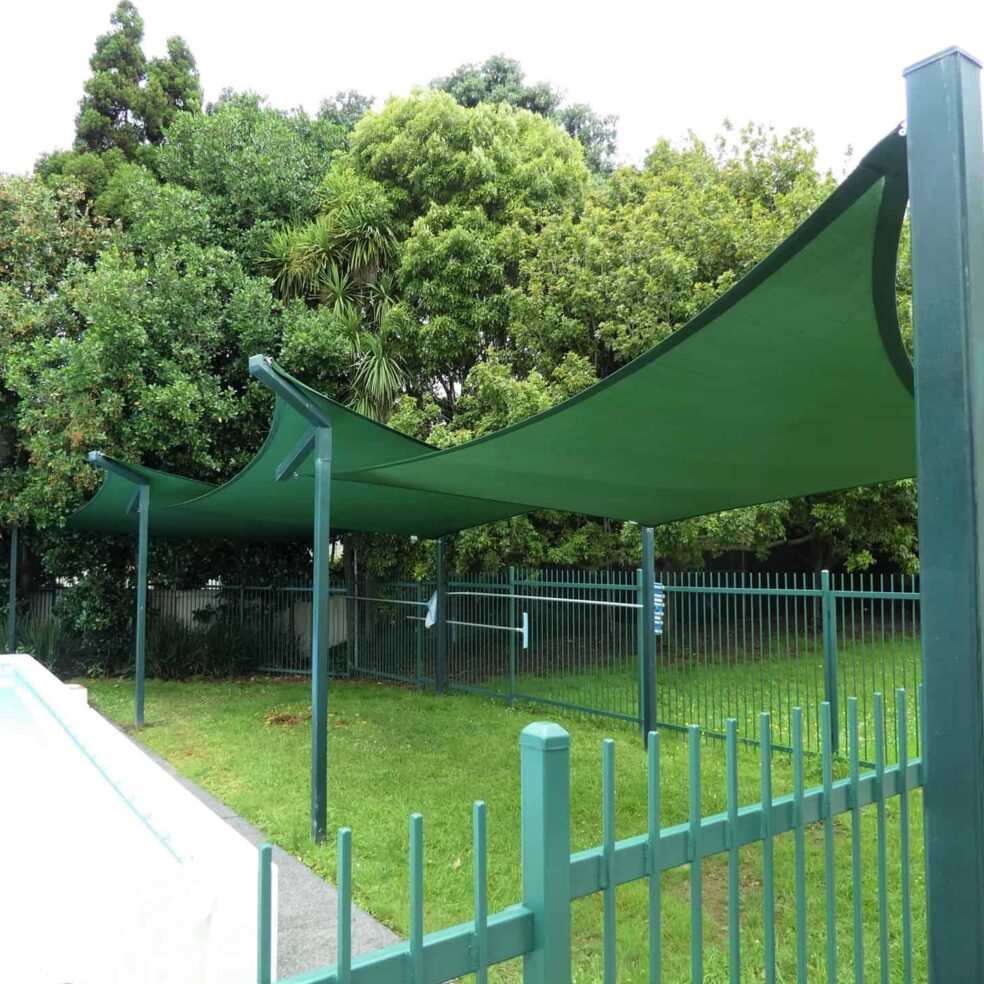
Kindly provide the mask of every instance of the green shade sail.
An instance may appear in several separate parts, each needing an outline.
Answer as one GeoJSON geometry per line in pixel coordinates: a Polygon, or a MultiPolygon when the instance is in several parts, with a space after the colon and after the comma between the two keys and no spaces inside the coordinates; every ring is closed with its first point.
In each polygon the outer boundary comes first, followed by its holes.
{"type": "MultiPolygon", "coordinates": [[[[332,528],[434,536],[539,508],[559,509],[653,525],[744,505],[911,476],[915,471],[913,374],[899,335],[895,304],[895,259],[907,200],[905,138],[894,132],[874,148],[822,206],[762,263],[690,323],[610,377],[556,407],[487,437],[442,452],[376,424],[302,385],[271,363],[271,371],[332,423],[332,528]]],[[[230,482],[215,488],[141,468],[151,485],[150,531],[158,535],[308,540],[311,536],[313,473],[310,455],[295,469],[296,477],[277,481],[277,470],[303,442],[311,421],[279,397],[269,436],[251,463],[230,482]]],[[[134,530],[131,483],[111,473],[96,496],[69,521],[76,529],[134,530]]]]}

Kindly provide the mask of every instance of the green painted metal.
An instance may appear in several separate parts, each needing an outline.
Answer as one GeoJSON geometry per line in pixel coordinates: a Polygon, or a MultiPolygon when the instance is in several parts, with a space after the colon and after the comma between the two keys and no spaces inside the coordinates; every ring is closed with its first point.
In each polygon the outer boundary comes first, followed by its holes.
{"type": "Polygon", "coordinates": [[[793,796],[794,866],[796,921],[796,964],[797,984],[807,984],[807,912],[805,855],[804,774],[803,714],[801,708],[793,707],[791,725],[793,750],[792,755],[794,792],[793,796]]]}
{"type": "Polygon", "coordinates": [[[330,634],[330,583],[332,432],[330,427],[318,426],[316,430],[314,452],[316,481],[313,507],[314,519],[311,654],[312,717],[311,722],[311,822],[312,838],[318,843],[325,837],[327,829],[328,731],[328,657],[330,634]]]}
{"type": "Polygon", "coordinates": [[[607,738],[602,745],[602,843],[605,886],[603,890],[603,971],[605,984],[613,984],[616,980],[616,903],[613,866],[614,862],[615,828],[615,742],[607,738]]]}
{"type": "Polygon", "coordinates": [[[144,727],[145,705],[148,568],[148,524],[150,500],[150,487],[142,484],[137,489],[139,519],[138,536],[136,599],[135,652],[135,723],[137,728],[144,727]]]}
{"type": "Polygon", "coordinates": [[[475,984],[487,984],[488,978],[488,896],[487,873],[487,829],[486,804],[477,800],[473,805],[473,868],[475,917],[474,958],[475,984]]]}
{"type": "MultiPolygon", "coordinates": [[[[762,813],[762,830],[763,858],[762,865],[763,887],[763,919],[765,974],[766,984],[776,984],[775,894],[774,847],[771,826],[772,812],[765,809],[762,813]]],[[[773,799],[772,790],[772,760],[771,725],[769,713],[761,713],[760,718],[760,798],[762,803],[771,803],[773,799]]]]}
{"type": "MultiPolygon", "coordinates": [[[[351,984],[405,984],[462,978],[519,956],[524,956],[524,982],[569,981],[571,956],[570,914],[572,900],[601,892],[605,923],[604,979],[614,979],[614,916],[605,903],[617,887],[645,878],[649,888],[649,982],[660,981],[660,872],[688,866],[691,873],[692,979],[699,981],[704,970],[700,924],[701,860],[722,853],[731,858],[743,845],[763,844],[763,880],[771,883],[769,843],[792,830],[799,845],[809,824],[823,823],[825,839],[836,817],[875,804],[882,811],[887,801],[902,797],[922,783],[922,761],[905,758],[887,767],[882,751],[875,771],[861,773],[856,753],[848,777],[833,781],[828,705],[822,709],[825,753],[821,786],[803,789],[803,714],[792,708],[794,793],[738,807],[737,768],[727,765],[728,809],[724,814],[701,816],[699,787],[701,732],[696,726],[688,730],[690,814],[686,822],[662,829],[660,807],[659,735],[654,732],[648,740],[648,821],[645,835],[614,840],[614,759],[611,745],[603,745],[602,844],[570,855],[569,735],[556,724],[536,723],[521,734],[523,903],[491,915],[487,913],[486,831],[483,804],[474,804],[475,920],[428,934],[423,933],[423,831],[420,815],[411,817],[410,884],[411,915],[409,940],[351,960],[351,984]]],[[[805,980],[806,900],[802,866],[797,862],[796,910],[797,980],[805,980]]],[[[771,721],[760,716],[761,790],[771,796],[771,721]]],[[[339,967],[331,966],[290,978],[285,984],[339,984],[339,967]]],[[[729,892],[729,951],[737,951],[739,908],[729,892]]],[[[738,745],[736,724],[728,724],[730,759],[736,763],[738,745]]],[[[827,860],[825,873],[828,891],[835,893],[833,860],[827,860]]],[[[913,937],[902,928],[901,949],[912,949],[913,937]]],[[[766,952],[766,973],[772,980],[772,957],[766,952]]],[[[876,719],[880,737],[885,737],[883,716],[876,719]]],[[[888,980],[888,950],[881,969],[888,980]]],[[[769,932],[756,946],[769,947],[769,932]]],[[[848,714],[856,714],[858,703],[851,701],[848,714]]],[[[836,972],[836,953],[827,966],[836,972]]],[[[859,746],[849,728],[853,750],[859,746]]],[[[826,919],[816,930],[826,933],[826,919]]],[[[880,694],[873,703],[881,711],[880,694]]],[[[901,750],[909,747],[901,735],[901,750]]]]}
{"type": "MultiPolygon", "coordinates": [[[[826,946],[826,971],[828,984],[837,984],[836,898],[834,843],[834,822],[835,810],[833,801],[831,711],[829,703],[825,702],[821,706],[823,833],[825,881],[825,924],[826,946]]],[[[848,800],[857,795],[857,788],[848,787],[848,800]]]]}
{"type": "Polygon", "coordinates": [[[351,828],[343,827],[338,830],[337,839],[337,876],[336,881],[337,903],[337,976],[338,984],[351,984],[352,940],[352,835],[351,828]]]}
{"type": "Polygon", "coordinates": [[[12,653],[16,651],[17,641],[17,590],[18,568],[18,526],[10,527],[8,599],[7,612],[7,644],[8,652],[12,653]]]}
{"type": "Polygon", "coordinates": [[[258,853],[258,897],[257,930],[257,984],[270,984],[273,978],[272,955],[272,845],[265,843],[260,846],[258,853]]]}
{"type": "Polygon", "coordinates": [[[899,723],[897,733],[897,753],[902,779],[899,795],[899,812],[901,875],[901,910],[903,953],[903,984],[912,984],[913,977],[912,958],[912,934],[909,837],[910,828],[907,772],[908,756],[907,727],[905,710],[906,696],[904,690],[900,689],[896,691],[897,720],[899,723]]]}
{"type": "Polygon", "coordinates": [[[90,463],[106,472],[108,477],[117,479],[120,493],[126,492],[129,497],[125,511],[127,515],[137,514],[136,596],[135,643],[135,724],[138,729],[144,727],[146,658],[148,567],[149,522],[151,503],[150,484],[144,470],[121,463],[97,451],[92,451],[87,456],[90,463]]]}
{"type": "Polygon", "coordinates": [[[838,682],[837,666],[837,628],[835,603],[830,581],[830,572],[824,569],[821,573],[822,632],[824,654],[825,701],[830,705],[831,718],[834,725],[831,735],[832,750],[835,755],[839,750],[838,682]]]}
{"type": "Polygon", "coordinates": [[[645,856],[645,870],[648,888],[649,918],[648,934],[649,956],[649,984],[661,984],[661,868],[659,855],[661,819],[661,801],[659,739],[659,732],[650,732],[647,742],[647,816],[648,826],[645,856]]]}
{"type": "Polygon", "coordinates": [[[436,615],[434,627],[436,645],[435,690],[436,694],[445,694],[447,687],[447,667],[449,643],[448,585],[445,541],[443,537],[437,540],[436,549],[436,615]]]}
{"type": "Polygon", "coordinates": [[[521,773],[522,879],[523,905],[533,916],[533,946],[524,956],[523,984],[571,984],[571,887],[572,869],[570,851],[570,736],[563,728],[551,723],[534,723],[524,728],[520,737],[521,773]]]}
{"type": "MultiPolygon", "coordinates": [[[[509,650],[508,654],[509,662],[509,692],[508,699],[510,707],[514,707],[516,698],[517,644],[517,636],[514,632],[507,635],[509,650]]],[[[509,596],[507,613],[509,626],[517,626],[517,609],[516,590],[517,586],[516,569],[514,565],[510,565],[508,569],[508,590],[509,596]]]]}
{"type": "MultiPolygon", "coordinates": [[[[863,918],[862,905],[861,826],[861,807],[855,800],[851,810],[852,886],[854,957],[854,975],[856,984],[863,984],[864,974],[863,918]]],[[[860,777],[860,762],[858,716],[858,702],[856,696],[848,699],[848,726],[850,775],[852,788],[856,788],[860,777]]],[[[905,763],[900,759],[903,775],[905,771],[905,763]]],[[[907,864],[907,855],[903,854],[903,864],[907,864]]]]}
{"type": "Polygon", "coordinates": [[[929,981],[984,980],[984,636],[984,534],[984,480],[980,468],[984,431],[984,226],[984,170],[979,63],[955,48],[914,65],[906,72],[915,357],[917,369],[917,421],[920,561],[923,574],[922,642],[925,697],[925,810],[929,981]]]}
{"type": "Polygon", "coordinates": [[[409,935],[408,964],[410,984],[425,984],[424,919],[424,857],[423,818],[421,814],[415,812],[410,818],[410,852],[409,935]]]}
{"type": "Polygon", "coordinates": [[[726,723],[726,768],[728,840],[728,927],[729,949],[729,981],[733,984],[740,984],[740,855],[736,835],[739,805],[738,782],[738,766],[737,721],[730,717],[726,723]]]}
{"type": "Polygon", "coordinates": [[[700,728],[692,724],[688,730],[688,785],[689,819],[687,843],[690,865],[690,922],[691,944],[691,977],[693,981],[702,981],[704,976],[703,957],[703,927],[702,850],[701,838],[702,826],[700,745],[701,739],[700,728]]]}
{"type": "Polygon", "coordinates": [[[640,717],[644,737],[654,729],[657,718],[656,667],[656,640],[654,624],[655,563],[654,530],[648,526],[642,528],[642,626],[642,645],[640,656],[642,667],[642,692],[640,698],[640,717]]]}
{"type": "Polygon", "coordinates": [[[876,753],[875,776],[877,803],[876,812],[877,834],[877,864],[879,923],[879,952],[882,984],[889,982],[889,946],[887,868],[887,848],[885,794],[885,736],[883,695],[876,692],[873,696],[873,703],[875,723],[875,743],[876,753]]]}

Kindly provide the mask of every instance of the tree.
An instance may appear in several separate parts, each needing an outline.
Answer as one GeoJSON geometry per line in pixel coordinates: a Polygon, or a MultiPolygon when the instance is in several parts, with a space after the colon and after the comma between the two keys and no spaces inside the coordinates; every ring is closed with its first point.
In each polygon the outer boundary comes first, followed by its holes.
{"type": "Polygon", "coordinates": [[[312,119],[302,112],[283,112],[269,107],[256,94],[226,92],[201,115],[179,114],[168,127],[167,140],[158,153],[155,166],[162,180],[198,192],[205,200],[220,243],[237,254],[251,272],[259,272],[271,232],[286,222],[313,218],[318,208],[317,190],[344,135],[342,127],[325,119],[312,119]]]}
{"type": "Polygon", "coordinates": [[[112,30],[98,38],[90,63],[93,74],[84,84],[84,92],[76,122],[76,150],[100,154],[116,147],[129,159],[134,159],[144,143],[158,144],[163,141],[165,128],[178,112],[197,113],[201,107],[201,91],[195,61],[186,43],[179,37],[168,38],[168,56],[148,63],[142,48],[144,23],[131,0],[120,0],[111,18],[112,30]]]}
{"type": "Polygon", "coordinates": [[[501,54],[492,56],[480,65],[472,63],[462,64],[448,76],[432,80],[431,87],[447,92],[462,106],[472,108],[484,102],[503,103],[549,117],[557,110],[562,100],[562,94],[545,82],[526,85],[524,71],[518,61],[501,54]]]}
{"type": "Polygon", "coordinates": [[[324,211],[316,220],[282,229],[271,236],[267,261],[279,294],[285,301],[302,300],[327,314],[321,322],[304,319],[291,325],[302,330],[285,332],[283,357],[285,364],[302,372],[315,385],[328,389],[337,380],[327,377],[335,361],[329,358],[318,372],[312,350],[323,352],[323,347],[343,345],[350,359],[349,403],[361,413],[386,423],[405,384],[403,369],[395,350],[390,316],[395,302],[395,283],[390,267],[394,244],[390,205],[380,184],[341,169],[328,175],[319,194],[324,211]],[[310,331],[317,324],[321,331],[310,331]]]}
{"type": "Polygon", "coordinates": [[[554,121],[582,144],[587,165],[594,173],[607,174],[612,171],[617,139],[617,116],[600,116],[585,102],[563,107],[563,94],[544,81],[528,85],[525,80],[525,74],[519,62],[501,54],[492,56],[480,65],[471,63],[461,65],[448,76],[432,80],[431,87],[447,92],[461,105],[471,108],[483,103],[502,103],[530,111],[554,121]]]}
{"type": "Polygon", "coordinates": [[[318,118],[334,125],[342,127],[346,131],[351,130],[365,114],[371,110],[374,98],[352,90],[337,92],[333,97],[323,100],[319,109],[318,118]]]}
{"type": "Polygon", "coordinates": [[[518,282],[519,262],[545,218],[577,205],[586,190],[587,176],[577,145],[553,123],[530,112],[484,103],[470,110],[458,105],[448,94],[423,91],[405,99],[392,99],[381,112],[364,117],[351,134],[348,152],[333,166],[380,186],[390,205],[395,241],[394,266],[397,300],[388,316],[412,393],[435,395],[447,417],[452,416],[466,376],[490,345],[501,347],[507,343],[508,317],[505,288],[518,282]]]}

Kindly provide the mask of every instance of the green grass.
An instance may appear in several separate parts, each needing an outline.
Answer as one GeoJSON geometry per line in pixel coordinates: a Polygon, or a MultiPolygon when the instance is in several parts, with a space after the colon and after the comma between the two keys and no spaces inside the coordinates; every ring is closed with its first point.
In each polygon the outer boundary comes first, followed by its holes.
{"type": "MultiPolygon", "coordinates": [[[[413,810],[425,814],[426,930],[433,931],[471,918],[471,803],[485,799],[489,813],[489,905],[492,912],[520,900],[518,732],[529,722],[547,716],[529,708],[506,709],[501,703],[463,694],[441,698],[372,682],[332,682],[330,723],[329,839],[318,847],[309,840],[309,692],[306,682],[264,680],[232,683],[147,683],[146,728],[138,738],[326,878],[334,879],[334,828],[346,824],[354,830],[354,886],[357,903],[404,936],[408,929],[407,818],[413,810]],[[301,717],[295,724],[267,723],[275,712],[301,717]]],[[[560,719],[571,732],[572,850],[600,844],[600,741],[614,736],[617,756],[617,837],[637,835],[646,830],[646,761],[639,737],[624,725],[569,716],[560,719]]],[[[663,981],[690,981],[689,877],[686,868],[663,874],[663,981]]],[[[705,862],[703,895],[706,981],[727,981],[727,870],[722,857],[705,862]]],[[[646,890],[641,881],[617,891],[619,982],[646,981],[646,890]]],[[[762,979],[761,847],[742,849],[741,886],[742,981],[762,979]]],[[[787,834],[775,839],[779,981],[794,980],[793,839],[787,834]]],[[[808,830],[809,979],[825,979],[824,885],[822,825],[808,830]]],[[[836,821],[837,981],[853,979],[849,820],[836,821]]],[[[573,933],[576,982],[601,981],[601,895],[575,902],[573,933]]],[[[863,865],[864,959],[867,977],[878,979],[878,920],[874,813],[866,808],[862,832],[863,865]]],[[[687,816],[687,753],[685,740],[667,731],[662,738],[662,790],[664,825],[682,822],[687,816]]],[[[925,978],[921,801],[917,792],[912,802],[912,883],[915,979],[925,978]]],[[[892,980],[902,980],[898,803],[889,805],[889,910],[892,980]]],[[[704,814],[725,809],[724,745],[711,739],[702,748],[704,814]]],[[[93,705],[123,724],[132,718],[132,681],[87,681],[93,705]]],[[[757,753],[741,748],[739,784],[742,803],[759,801],[757,753]]],[[[773,782],[776,796],[792,789],[789,759],[776,755],[773,782]]],[[[519,981],[521,969],[515,964],[497,969],[496,981],[519,981]]],[[[808,762],[807,784],[820,783],[819,761],[808,762]]]]}

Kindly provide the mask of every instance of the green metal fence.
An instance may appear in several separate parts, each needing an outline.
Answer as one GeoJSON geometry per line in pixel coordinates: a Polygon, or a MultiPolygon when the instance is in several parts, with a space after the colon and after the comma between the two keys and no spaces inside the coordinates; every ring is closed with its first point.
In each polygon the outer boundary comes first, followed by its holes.
{"type": "MultiPolygon", "coordinates": [[[[699,723],[705,734],[723,740],[727,718],[735,718],[739,740],[757,742],[759,710],[772,713],[774,748],[790,749],[789,708],[803,709],[805,748],[820,750],[820,704],[831,705],[833,751],[843,748],[847,735],[846,698],[858,694],[861,761],[872,764],[875,752],[870,692],[917,687],[921,680],[918,582],[909,576],[661,572],[657,582],[665,600],[661,633],[656,640],[656,725],[680,731],[699,723]]],[[[449,689],[605,718],[642,728],[645,597],[641,571],[507,570],[453,579],[448,583],[449,689]]],[[[206,642],[249,649],[242,667],[278,675],[309,674],[311,593],[310,584],[255,586],[209,586],[186,590],[152,587],[148,596],[149,624],[148,655],[151,671],[159,662],[157,650],[207,632],[206,642]]],[[[430,687],[435,685],[436,639],[424,622],[435,582],[408,580],[362,583],[347,592],[340,581],[332,585],[330,673],[430,687]]],[[[55,592],[43,591],[24,599],[26,621],[51,616],[55,592]]],[[[917,708],[912,707],[909,724],[914,754],[919,754],[917,708]]],[[[887,741],[895,740],[894,708],[888,708],[887,741]]]]}
{"type": "MultiPolygon", "coordinates": [[[[657,582],[666,599],[661,633],[656,644],[656,708],[659,727],[683,729],[698,723],[710,737],[724,738],[726,719],[735,718],[740,740],[757,741],[757,714],[762,708],[773,714],[775,748],[790,748],[789,708],[802,707],[806,749],[820,750],[820,703],[831,704],[833,749],[837,752],[847,739],[847,696],[917,686],[921,679],[918,584],[915,578],[897,575],[694,573],[663,572],[657,582]]],[[[523,571],[510,570],[449,582],[450,655],[447,678],[452,689],[642,724],[643,572],[523,571]],[[529,628],[527,649],[518,631],[525,613],[529,628]]],[[[355,627],[353,673],[425,687],[434,683],[434,633],[424,628],[424,613],[435,584],[405,580],[374,585],[350,599],[355,627]]],[[[874,732],[870,699],[862,696],[859,717],[862,762],[874,762],[874,732]]],[[[910,729],[918,755],[918,709],[911,708],[910,729]]],[[[888,741],[895,736],[895,708],[888,709],[888,741]]]]}
{"type": "MultiPolygon", "coordinates": [[[[770,714],[759,714],[759,801],[745,806],[739,801],[737,720],[725,721],[727,810],[711,817],[702,815],[701,729],[689,726],[689,820],[676,826],[661,827],[660,735],[648,735],[648,830],[638,836],[616,841],[614,742],[604,742],[602,760],[602,844],[589,850],[570,853],[569,735],[558,724],[530,724],[521,734],[521,855],[523,898],[518,904],[489,915],[485,804],[474,804],[473,867],[474,919],[457,926],[424,933],[424,829],[421,815],[411,816],[408,883],[409,939],[357,958],[351,952],[352,834],[346,827],[338,832],[338,963],[288,978],[290,984],[423,984],[472,976],[485,983],[490,967],[522,957],[524,984],[561,984],[572,980],[571,914],[573,901],[600,894],[603,935],[602,980],[608,984],[620,979],[616,894],[620,887],[641,881],[648,892],[648,981],[661,982],[665,947],[680,948],[680,938],[670,939],[662,919],[662,873],[679,867],[690,870],[689,980],[708,980],[705,964],[704,863],[718,854],[726,857],[726,938],[727,963],[713,978],[737,984],[754,968],[753,979],[838,982],[865,978],[911,982],[914,975],[914,927],[910,854],[910,795],[924,783],[921,760],[908,758],[906,691],[899,689],[895,701],[898,730],[893,765],[886,765],[886,719],[881,693],[872,696],[875,766],[862,772],[859,703],[854,697],[845,701],[848,729],[846,776],[833,778],[844,766],[833,756],[832,705],[823,701],[819,707],[822,760],[820,784],[806,789],[804,713],[794,706],[788,715],[793,779],[791,792],[776,797],[773,788],[773,736],[770,714]],[[760,844],[761,932],[743,933],[741,848],[760,844]],[[813,920],[819,900],[807,898],[808,839],[822,839],[823,919],[813,920]],[[850,889],[839,883],[834,843],[843,836],[851,840],[850,889]],[[783,834],[793,837],[792,879],[776,867],[775,854],[783,834]],[[874,822],[877,833],[868,858],[863,853],[861,824],[874,822]],[[889,836],[897,837],[896,864],[889,864],[889,836]],[[894,803],[898,823],[887,823],[888,804],[894,803]],[[850,912],[846,947],[840,925],[850,912]]],[[[270,849],[260,851],[258,983],[271,982],[270,849]]]]}

